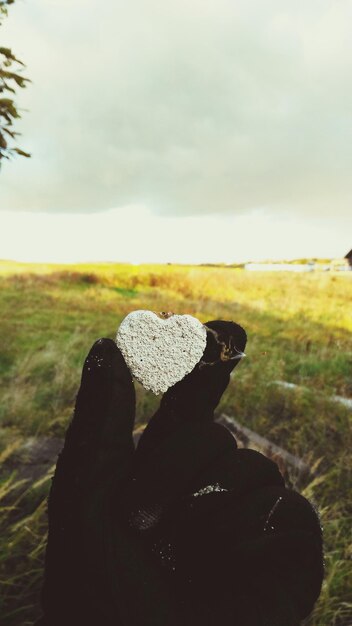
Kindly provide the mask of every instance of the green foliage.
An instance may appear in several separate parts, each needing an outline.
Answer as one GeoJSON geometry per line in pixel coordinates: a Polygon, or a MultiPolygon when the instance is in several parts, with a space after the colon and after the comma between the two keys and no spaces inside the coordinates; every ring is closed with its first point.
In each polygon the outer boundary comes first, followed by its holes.
{"type": "Polygon", "coordinates": [[[0,25],[1,23],[1,16],[4,15],[6,16],[7,14],[7,6],[14,3],[14,0],[0,0],[0,25]]]}
{"type": "MultiPolygon", "coordinates": [[[[17,69],[17,65],[25,67],[23,63],[15,56],[10,48],[0,47],[0,163],[3,158],[9,159],[14,152],[25,157],[30,157],[30,154],[17,147],[12,147],[8,145],[9,138],[15,140],[16,136],[21,134],[13,130],[13,122],[21,116],[13,99],[6,96],[6,91],[15,95],[17,87],[24,88],[30,80],[24,77],[20,74],[21,68],[17,69]],[[15,70],[13,72],[13,65],[15,70]]],[[[15,1],[13,0],[0,0],[0,27],[2,17],[7,15],[7,6],[15,1]]]]}
{"type": "MultiPolygon", "coordinates": [[[[135,309],[166,310],[194,315],[204,322],[210,319],[231,319],[243,325],[248,333],[247,356],[236,370],[219,409],[234,415],[240,422],[300,457],[312,467],[312,477],[298,488],[318,507],[324,531],[326,574],[321,594],[312,614],[306,621],[306,626],[349,626],[352,622],[352,593],[350,582],[352,547],[350,530],[352,511],[352,415],[347,408],[331,401],[332,394],[351,396],[351,365],[352,347],[350,305],[352,298],[352,274],[336,275],[325,273],[299,274],[264,274],[231,268],[145,265],[137,266],[106,264],[69,266],[28,265],[2,262],[0,266],[0,307],[2,314],[2,338],[0,348],[0,453],[6,454],[28,436],[63,436],[71,416],[84,359],[92,343],[100,336],[114,337],[119,323],[128,312],[135,309]],[[277,379],[297,383],[301,388],[290,390],[273,384],[277,379]]],[[[4,493],[0,515],[0,622],[6,626],[28,626],[40,613],[39,600],[46,532],[46,495],[50,485],[49,476],[17,497],[14,486],[17,479],[0,473],[0,497],[4,493]]],[[[137,424],[145,423],[155,410],[159,400],[137,384],[137,424]]]]}

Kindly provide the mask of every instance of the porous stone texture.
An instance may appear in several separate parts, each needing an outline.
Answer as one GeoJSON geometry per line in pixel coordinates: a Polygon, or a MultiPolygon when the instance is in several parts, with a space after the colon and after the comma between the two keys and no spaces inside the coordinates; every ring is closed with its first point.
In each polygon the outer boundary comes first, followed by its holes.
{"type": "Polygon", "coordinates": [[[200,321],[190,315],[162,314],[158,315],[152,311],[138,310],[132,312],[125,317],[117,331],[116,343],[121,351],[133,377],[139,381],[146,389],[150,390],[156,395],[164,392],[170,387],[185,377],[201,359],[206,346],[206,328],[200,321]]]}

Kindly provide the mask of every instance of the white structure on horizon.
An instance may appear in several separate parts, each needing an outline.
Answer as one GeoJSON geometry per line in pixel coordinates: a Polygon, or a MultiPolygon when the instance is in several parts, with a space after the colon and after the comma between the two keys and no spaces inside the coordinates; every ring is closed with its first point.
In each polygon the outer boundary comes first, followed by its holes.
{"type": "Polygon", "coordinates": [[[246,263],[244,267],[246,270],[259,271],[279,271],[300,272],[323,271],[331,271],[335,272],[350,271],[352,270],[352,250],[344,257],[333,259],[329,263],[325,263],[310,261],[306,263],[293,263],[253,262],[246,263]]]}
{"type": "Polygon", "coordinates": [[[279,271],[302,272],[312,272],[315,268],[314,262],[305,264],[275,263],[253,263],[251,262],[244,265],[246,270],[257,271],[279,271]]]}

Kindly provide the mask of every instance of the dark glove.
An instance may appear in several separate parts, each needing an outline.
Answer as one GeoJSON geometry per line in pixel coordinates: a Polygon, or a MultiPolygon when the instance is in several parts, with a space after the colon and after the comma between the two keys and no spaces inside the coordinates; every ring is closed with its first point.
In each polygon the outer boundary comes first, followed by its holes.
{"type": "Polygon", "coordinates": [[[216,321],[207,323],[207,346],[202,360],[191,373],[164,394],[158,410],[148,423],[135,452],[132,435],[135,411],[135,393],[130,373],[120,352],[113,341],[103,338],[94,344],[85,362],[73,418],[67,432],[64,448],[59,456],[48,502],[49,528],[42,595],[43,616],[37,626],[150,626],[197,626],[294,626],[310,612],[319,594],[323,575],[322,540],[318,516],[308,501],[297,493],[286,488],[276,465],[258,452],[238,449],[235,440],[226,428],[214,422],[214,411],[229,381],[230,374],[246,345],[246,333],[236,323],[216,321]]]}

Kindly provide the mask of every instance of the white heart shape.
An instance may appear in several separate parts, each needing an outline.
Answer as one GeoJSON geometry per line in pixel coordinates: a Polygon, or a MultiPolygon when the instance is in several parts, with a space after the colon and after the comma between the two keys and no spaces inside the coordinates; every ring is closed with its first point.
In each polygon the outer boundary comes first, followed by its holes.
{"type": "Polygon", "coordinates": [[[171,314],[168,318],[160,318],[155,312],[144,310],[136,310],[126,316],[119,326],[116,338],[116,342],[132,374],[146,389],[150,390],[156,395],[165,391],[188,374],[200,360],[206,347],[206,328],[199,320],[188,314],[182,315],[171,314]]]}

